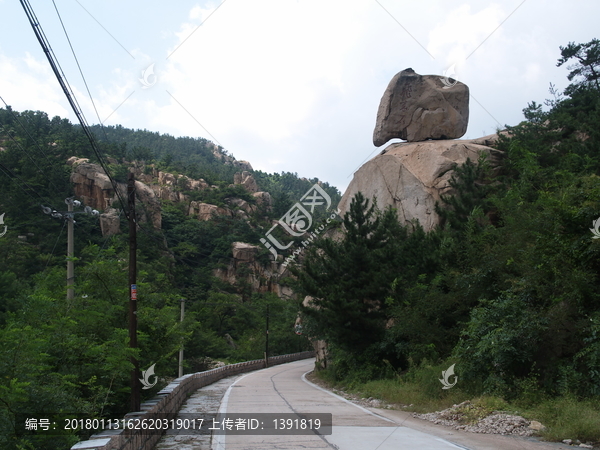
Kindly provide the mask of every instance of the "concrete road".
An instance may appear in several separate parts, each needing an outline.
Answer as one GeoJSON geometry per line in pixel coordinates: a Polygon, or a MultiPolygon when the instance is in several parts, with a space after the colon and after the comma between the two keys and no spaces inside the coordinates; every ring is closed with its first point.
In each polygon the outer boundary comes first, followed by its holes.
{"type": "Polygon", "coordinates": [[[409,412],[371,408],[366,409],[352,403],[305,380],[303,375],[313,369],[315,359],[310,359],[272,367],[244,375],[229,377],[200,389],[191,396],[180,411],[178,418],[184,418],[199,414],[205,417],[215,418],[218,410],[221,414],[282,414],[332,413],[332,434],[320,436],[313,433],[306,435],[273,435],[239,436],[216,434],[179,433],[164,435],[154,450],[210,450],[277,449],[408,450],[466,449],[473,450],[566,450],[573,448],[563,444],[541,442],[534,438],[469,433],[415,418],[409,412]]]}
{"type": "Polygon", "coordinates": [[[219,413],[224,415],[245,413],[262,414],[298,414],[331,413],[333,420],[332,434],[328,435],[315,434],[303,435],[242,435],[213,434],[211,450],[221,450],[320,449],[357,450],[385,450],[418,449],[436,450],[467,449],[468,447],[454,444],[442,438],[407,427],[400,426],[393,420],[374,413],[320,388],[304,379],[304,375],[314,367],[314,358],[281,365],[247,374],[240,377],[228,388],[222,400],[219,413]]]}

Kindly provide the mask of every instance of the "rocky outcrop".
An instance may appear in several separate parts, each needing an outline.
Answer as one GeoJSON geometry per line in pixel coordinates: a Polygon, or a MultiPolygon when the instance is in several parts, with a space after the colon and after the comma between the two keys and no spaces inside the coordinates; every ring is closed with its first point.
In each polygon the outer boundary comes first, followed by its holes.
{"type": "Polygon", "coordinates": [[[238,173],[234,174],[234,185],[241,185],[247,190],[252,193],[258,192],[258,186],[255,180],[249,171],[238,172],[238,173]]]}
{"type": "Polygon", "coordinates": [[[492,144],[498,139],[497,134],[473,140],[442,140],[421,142],[392,144],[378,155],[359,168],[339,203],[341,217],[349,210],[351,201],[356,193],[361,192],[368,199],[376,198],[378,208],[383,209],[389,206],[397,209],[398,219],[403,224],[416,219],[427,232],[432,229],[441,222],[435,211],[435,203],[440,200],[440,195],[452,193],[449,181],[456,164],[461,165],[469,158],[476,163],[481,154],[488,155],[492,166],[498,165],[501,152],[488,146],[492,144]]]}
{"type": "MultiPolygon", "coordinates": [[[[70,180],[73,184],[74,195],[86,205],[104,212],[99,216],[103,236],[120,233],[118,216],[112,205],[120,200],[109,178],[100,165],[89,163],[89,159],[72,157],[67,160],[67,164],[71,165],[73,169],[70,180]]],[[[150,187],[139,181],[135,181],[136,199],[136,212],[140,223],[151,222],[154,228],[160,229],[162,223],[161,208],[154,192],[150,187]]],[[[127,185],[123,183],[116,183],[119,192],[124,199],[127,194],[127,185]]]]}
{"type": "MultiPolygon", "coordinates": [[[[209,220],[218,215],[236,215],[244,219],[257,210],[256,206],[238,198],[228,199],[232,209],[196,201],[190,201],[188,193],[210,189],[220,189],[216,186],[209,186],[203,178],[198,180],[182,175],[178,175],[157,170],[154,165],[147,166],[130,163],[136,178],[136,197],[138,201],[136,209],[140,222],[149,221],[156,228],[161,228],[162,220],[160,199],[185,204],[189,215],[197,216],[199,220],[209,220]]],[[[71,180],[75,196],[85,204],[101,211],[100,220],[103,236],[111,235],[120,232],[118,215],[113,207],[118,199],[110,180],[100,165],[90,163],[86,158],[70,157],[67,162],[72,168],[71,180]]],[[[255,196],[258,204],[271,205],[271,196],[266,192],[256,192],[257,188],[255,180],[247,170],[237,174],[239,182],[255,196]]],[[[121,197],[126,197],[126,183],[117,183],[121,197]]],[[[241,160],[240,167],[250,168],[252,167],[241,160]]]]}
{"type": "Polygon", "coordinates": [[[233,166],[236,167],[240,168],[243,171],[249,171],[249,172],[253,171],[253,169],[250,163],[250,162],[242,160],[238,161],[236,160],[232,162],[233,166]]]}
{"type": "Polygon", "coordinates": [[[244,200],[239,198],[232,198],[228,200],[228,202],[232,207],[237,207],[239,211],[244,213],[246,214],[250,214],[256,211],[256,206],[252,204],[251,204],[244,200]]]}
{"type": "Polygon", "coordinates": [[[195,215],[200,220],[204,221],[209,220],[218,215],[231,215],[231,211],[225,208],[219,207],[215,205],[200,202],[192,201],[189,206],[188,215],[193,216],[195,215]]]}
{"type": "MultiPolygon", "coordinates": [[[[149,186],[139,181],[135,181],[136,205],[136,212],[138,219],[143,222],[148,221],[152,223],[154,228],[161,229],[162,223],[161,205],[157,198],[153,189],[149,186]]],[[[126,187],[124,184],[122,192],[126,192],[126,187]]]]}
{"type": "Polygon", "coordinates": [[[259,191],[261,192],[256,192],[252,194],[255,198],[258,206],[264,206],[268,208],[272,207],[272,199],[271,195],[267,192],[259,191]]]}
{"type": "Polygon", "coordinates": [[[277,281],[282,277],[288,276],[289,272],[280,262],[272,261],[265,267],[257,258],[261,247],[243,242],[234,242],[232,245],[232,257],[226,268],[217,269],[213,272],[214,276],[231,285],[238,285],[242,282],[246,283],[251,287],[252,292],[263,293],[270,292],[284,299],[292,298],[294,294],[290,287],[281,284],[277,281]]]}
{"type": "Polygon", "coordinates": [[[108,208],[104,213],[100,214],[99,218],[101,230],[103,236],[111,236],[117,234],[121,232],[120,227],[120,217],[117,209],[112,208],[108,208]]]}
{"type": "Polygon", "coordinates": [[[464,135],[467,129],[469,114],[469,88],[461,82],[436,75],[419,75],[409,68],[402,71],[392,78],[381,100],[377,115],[376,124],[373,137],[374,146],[381,146],[391,139],[398,138],[412,142],[433,139],[452,139],[459,138],[464,135]]]}
{"type": "Polygon", "coordinates": [[[242,242],[232,242],[232,255],[235,260],[245,262],[251,262],[255,260],[258,254],[259,248],[258,246],[242,242]]]}
{"type": "Polygon", "coordinates": [[[225,150],[216,145],[211,143],[212,147],[211,151],[214,157],[222,162],[226,165],[231,165],[244,171],[254,171],[249,161],[241,160],[237,160],[232,156],[228,154],[225,150]]]}
{"type": "Polygon", "coordinates": [[[115,194],[114,190],[109,178],[101,167],[96,164],[89,163],[89,159],[83,158],[72,157],[67,160],[67,164],[71,165],[73,169],[70,179],[74,186],[74,195],[86,205],[98,210],[103,210],[110,208],[115,194]]]}
{"type": "Polygon", "coordinates": [[[190,199],[183,192],[196,191],[201,191],[210,188],[204,179],[195,180],[183,175],[175,175],[167,172],[157,171],[156,175],[157,183],[155,182],[155,178],[141,175],[138,177],[143,181],[150,184],[155,193],[158,198],[175,202],[186,202],[190,199]]]}

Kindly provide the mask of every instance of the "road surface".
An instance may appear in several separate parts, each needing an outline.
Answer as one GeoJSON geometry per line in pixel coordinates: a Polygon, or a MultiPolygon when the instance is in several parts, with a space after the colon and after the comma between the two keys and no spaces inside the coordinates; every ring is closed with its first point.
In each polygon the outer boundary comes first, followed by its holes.
{"type": "Polygon", "coordinates": [[[318,413],[332,413],[332,434],[322,435],[313,432],[303,435],[241,435],[219,434],[196,436],[191,435],[164,436],[154,450],[276,450],[322,449],[339,450],[439,450],[463,449],[472,450],[550,450],[569,449],[567,445],[540,442],[536,439],[512,436],[484,435],[459,431],[414,418],[408,412],[361,407],[309,382],[304,376],[314,368],[314,359],[307,359],[227,378],[201,389],[190,398],[179,413],[219,413],[225,416],[241,414],[249,414],[260,419],[264,418],[263,414],[275,415],[292,414],[306,415],[318,413]]]}
{"type": "Polygon", "coordinates": [[[328,392],[307,381],[303,376],[314,367],[314,359],[309,359],[278,366],[244,375],[237,379],[228,389],[221,403],[220,413],[303,414],[326,413],[333,414],[332,435],[283,435],[235,436],[219,434],[213,436],[212,450],[220,450],[320,449],[338,450],[387,450],[410,449],[447,450],[464,448],[438,437],[405,427],[400,427],[391,420],[375,414],[328,392]]]}

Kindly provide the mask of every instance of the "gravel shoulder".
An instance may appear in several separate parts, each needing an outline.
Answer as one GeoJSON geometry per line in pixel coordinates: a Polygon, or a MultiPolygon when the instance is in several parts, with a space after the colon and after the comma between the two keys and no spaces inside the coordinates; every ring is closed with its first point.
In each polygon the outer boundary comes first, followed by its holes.
{"type": "Polygon", "coordinates": [[[394,409],[394,405],[387,405],[376,399],[363,399],[357,396],[332,388],[311,373],[306,376],[310,381],[343,397],[350,401],[366,408],[373,412],[396,422],[399,426],[403,426],[434,435],[451,442],[462,448],[472,450],[572,450],[579,447],[562,443],[545,442],[534,436],[507,435],[497,434],[484,434],[480,432],[467,431],[467,429],[456,429],[451,426],[445,425],[443,420],[436,424],[429,419],[437,419],[433,416],[419,418],[426,415],[417,415],[411,412],[394,409]]]}

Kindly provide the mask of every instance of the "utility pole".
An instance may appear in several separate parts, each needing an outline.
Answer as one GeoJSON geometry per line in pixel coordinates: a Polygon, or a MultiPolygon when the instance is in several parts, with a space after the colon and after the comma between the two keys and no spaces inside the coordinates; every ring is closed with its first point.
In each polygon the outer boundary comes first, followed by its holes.
{"type": "Polygon", "coordinates": [[[71,198],[64,200],[68,207],[66,218],[67,222],[67,234],[68,238],[67,247],[67,300],[73,300],[74,296],[74,291],[73,287],[74,281],[74,263],[73,259],[74,255],[74,227],[73,206],[75,202],[77,202],[77,206],[81,205],[79,201],[75,201],[71,198]]]}
{"type": "MultiPolygon", "coordinates": [[[[181,346],[179,352],[179,364],[178,377],[182,377],[183,375],[183,350],[184,352],[183,343],[183,337],[182,340],[181,346]]],[[[180,317],[180,322],[182,323],[184,319],[185,299],[181,298],[183,299],[180,299],[181,308],[180,317]]]]}
{"type": "MultiPolygon", "coordinates": [[[[137,293],[136,276],[137,272],[136,268],[137,264],[136,256],[137,246],[137,228],[135,212],[135,182],[134,173],[130,172],[128,178],[127,193],[128,197],[129,217],[129,286],[130,290],[129,307],[129,328],[130,348],[137,349],[137,293]]],[[[131,410],[135,412],[140,410],[139,361],[132,355],[131,360],[134,367],[131,373],[131,410]]]]}
{"type": "Polygon", "coordinates": [[[265,367],[268,367],[269,344],[269,306],[267,303],[266,314],[266,336],[265,357],[265,367]]]}
{"type": "Polygon", "coordinates": [[[94,216],[98,216],[99,212],[89,206],[85,206],[84,211],[74,211],[74,206],[77,207],[81,206],[81,202],[71,197],[64,199],[69,209],[66,211],[58,211],[47,206],[42,206],[42,211],[53,218],[66,220],[67,224],[67,300],[72,300],[74,297],[74,291],[73,287],[74,283],[74,224],[76,223],[74,219],[75,214],[86,214],[94,216]]]}

